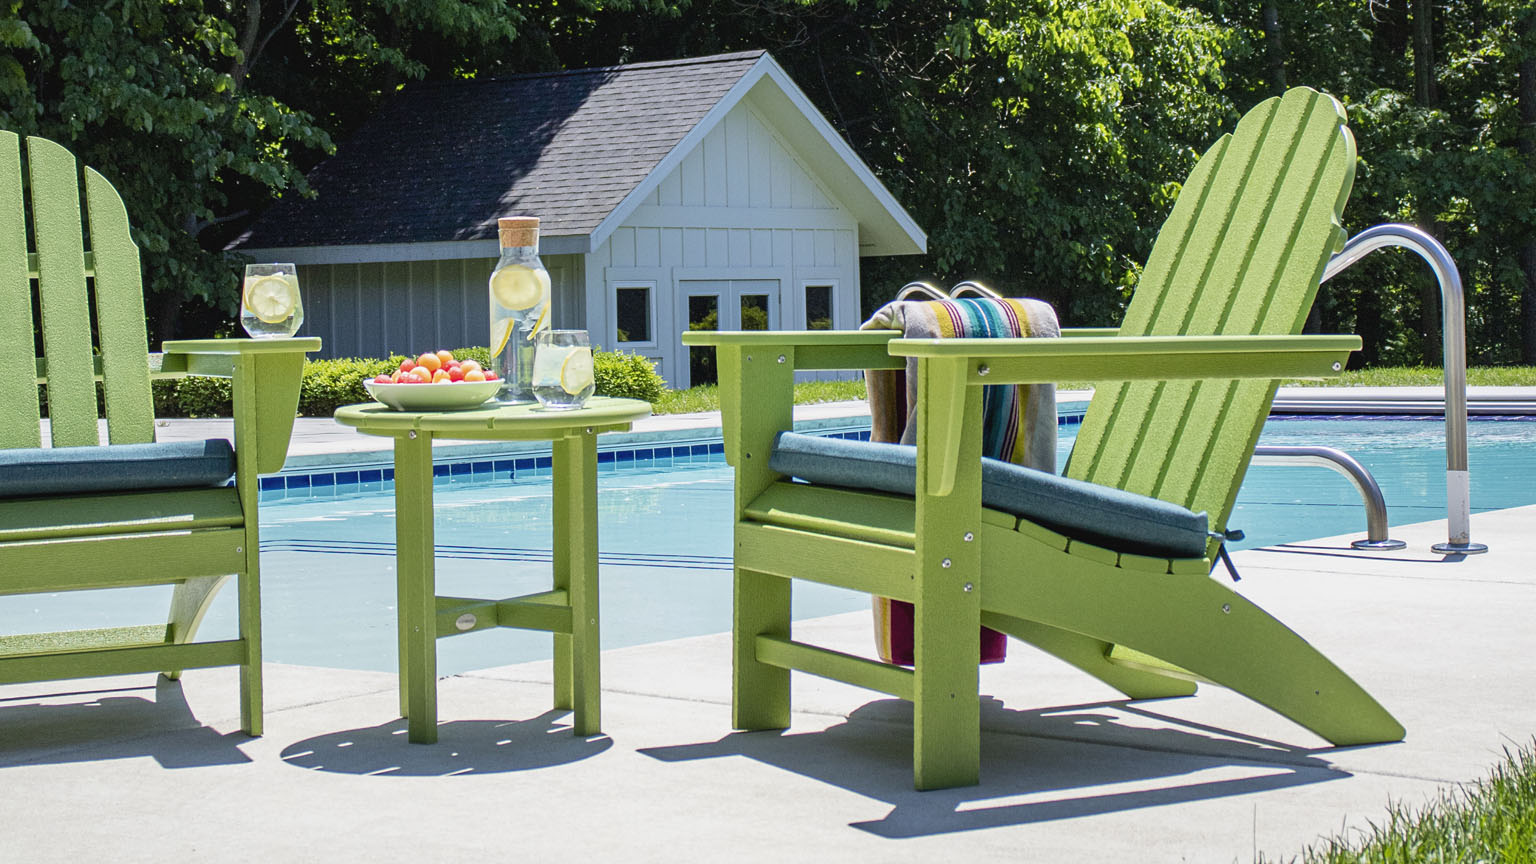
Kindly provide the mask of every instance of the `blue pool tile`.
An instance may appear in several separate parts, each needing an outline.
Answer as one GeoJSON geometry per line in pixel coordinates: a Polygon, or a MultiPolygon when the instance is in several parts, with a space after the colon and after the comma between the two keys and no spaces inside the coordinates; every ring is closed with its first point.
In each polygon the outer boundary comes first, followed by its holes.
{"type": "Polygon", "coordinates": [[[291,475],[286,478],[286,489],[308,489],[311,484],[309,475],[291,475]]]}
{"type": "Polygon", "coordinates": [[[279,476],[259,477],[259,489],[262,491],[277,490],[281,490],[285,488],[285,481],[283,477],[279,476]]]}
{"type": "Polygon", "coordinates": [[[708,452],[711,454],[723,454],[724,452],[723,443],[713,443],[708,446],[708,452]]]}
{"type": "Polygon", "coordinates": [[[709,445],[705,444],[696,444],[691,446],[691,454],[695,456],[707,456],[710,451],[709,445]]]}
{"type": "Polygon", "coordinates": [[[552,465],[552,457],[546,456],[541,456],[535,458],[535,467],[539,469],[550,468],[552,465]]]}
{"type": "Polygon", "coordinates": [[[473,467],[471,463],[457,462],[459,463],[452,463],[446,466],[450,475],[455,476],[468,475],[473,473],[473,467]]]}
{"type": "Polygon", "coordinates": [[[505,473],[510,475],[514,470],[514,460],[496,460],[492,463],[494,472],[499,475],[505,473]]]}
{"type": "Polygon", "coordinates": [[[479,461],[471,463],[472,473],[476,475],[490,475],[494,470],[494,463],[489,460],[484,461],[479,461]]]}
{"type": "Polygon", "coordinates": [[[450,472],[450,466],[445,464],[443,465],[433,465],[432,473],[434,477],[448,476],[450,472]]]}
{"type": "Polygon", "coordinates": [[[355,484],[359,482],[359,471],[340,471],[335,474],[335,480],[338,485],[355,484]]]}
{"type": "Polygon", "coordinates": [[[624,451],[618,451],[615,453],[616,461],[619,465],[628,467],[633,465],[635,457],[634,451],[626,450],[624,451]]]}
{"type": "Polygon", "coordinates": [[[615,459],[615,454],[610,451],[606,451],[597,453],[597,462],[599,466],[613,463],[615,459]]]}
{"type": "Polygon", "coordinates": [[[531,470],[535,467],[535,460],[532,458],[520,458],[515,460],[515,471],[520,472],[531,470]]]}
{"type": "Polygon", "coordinates": [[[335,485],[335,475],[331,473],[310,474],[311,486],[316,488],[323,487],[331,487],[335,485]]]}
{"type": "Polygon", "coordinates": [[[393,481],[395,473],[394,468],[387,468],[382,470],[382,481],[393,481]]]}
{"type": "Polygon", "coordinates": [[[381,469],[368,469],[359,471],[359,482],[364,483],[379,483],[383,478],[381,469]]]}

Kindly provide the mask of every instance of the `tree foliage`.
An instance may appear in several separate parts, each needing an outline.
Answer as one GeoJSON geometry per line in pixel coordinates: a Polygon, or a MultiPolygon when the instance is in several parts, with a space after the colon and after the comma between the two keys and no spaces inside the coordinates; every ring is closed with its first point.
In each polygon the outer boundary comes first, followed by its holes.
{"type": "MultiPolygon", "coordinates": [[[[910,278],[979,278],[1000,288],[1052,300],[1070,324],[1115,322],[1160,224],[1197,154],[1252,104],[1290,85],[1307,84],[1337,95],[1349,109],[1362,160],[1347,217],[1352,231],[1383,221],[1414,221],[1432,230],[1455,254],[1467,284],[1469,343],[1482,363],[1536,358],[1536,34],[1530,0],[1478,0],[1440,5],[1417,0],[842,0],[184,0],[9,0],[0,19],[0,127],[59,139],[115,181],[130,206],[160,335],[173,333],[179,308],[207,308],[225,316],[234,307],[234,272],[218,251],[232,232],[278,196],[309,194],[302,175],[395,90],[410,79],[477,77],[768,48],[929,233],[929,255],[864,262],[866,307],[885,299],[910,278]]],[[[1403,254],[1377,254],[1323,287],[1317,310],[1320,327],[1365,335],[1368,359],[1401,362],[1438,354],[1434,289],[1421,263],[1403,254]]]]}

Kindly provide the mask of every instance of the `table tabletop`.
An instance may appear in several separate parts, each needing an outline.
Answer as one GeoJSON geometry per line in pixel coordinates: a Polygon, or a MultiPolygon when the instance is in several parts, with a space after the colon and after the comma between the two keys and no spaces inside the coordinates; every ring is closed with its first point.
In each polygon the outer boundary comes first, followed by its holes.
{"type": "Polygon", "coordinates": [[[508,405],[492,402],[466,410],[417,412],[396,410],[377,402],[343,406],[333,413],[336,421],[367,435],[398,436],[413,431],[429,432],[441,438],[496,440],[539,440],[591,431],[595,433],[626,430],[633,421],[650,415],[651,405],[643,400],[594,396],[581,409],[549,410],[535,403],[508,405]]]}

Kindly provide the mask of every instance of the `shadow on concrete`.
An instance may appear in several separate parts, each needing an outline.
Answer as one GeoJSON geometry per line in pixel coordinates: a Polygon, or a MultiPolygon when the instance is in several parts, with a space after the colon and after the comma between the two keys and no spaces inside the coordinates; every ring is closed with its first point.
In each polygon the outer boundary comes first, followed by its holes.
{"type": "Polygon", "coordinates": [[[164,768],[203,767],[251,762],[238,746],[253,739],[239,731],[224,734],[202,724],[193,714],[183,694],[182,683],[157,676],[154,685],[103,690],[61,692],[0,699],[0,767],[24,764],[81,762],[123,758],[152,757],[164,768]]]}
{"type": "Polygon", "coordinates": [[[487,774],[538,769],[580,761],[602,753],[613,745],[607,736],[584,738],[573,735],[569,723],[556,720],[569,717],[569,711],[553,710],[525,721],[453,721],[438,725],[439,741],[429,746],[408,743],[404,718],[377,726],[324,734],[297,742],[285,748],[280,757],[289,765],[312,770],[359,775],[409,777],[487,774]]]}
{"type": "Polygon", "coordinates": [[[853,823],[853,827],[887,838],[909,838],[1055,820],[1261,792],[1346,778],[1350,776],[1307,750],[1173,719],[1122,701],[1035,710],[1009,710],[996,699],[982,697],[982,778],[979,786],[922,792],[912,789],[912,705],[902,700],[879,700],[858,708],[841,724],[812,733],[737,732],[713,742],[643,749],[641,753],[666,762],[733,756],[745,757],[892,804],[893,810],[881,820],[853,823]]]}

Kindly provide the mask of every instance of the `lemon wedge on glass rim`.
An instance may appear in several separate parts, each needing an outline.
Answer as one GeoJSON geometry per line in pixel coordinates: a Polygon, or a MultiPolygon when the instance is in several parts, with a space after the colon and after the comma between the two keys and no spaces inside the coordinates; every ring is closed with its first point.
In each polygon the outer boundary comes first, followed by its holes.
{"type": "Polygon", "coordinates": [[[246,309],[262,322],[272,324],[282,323],[294,313],[298,300],[296,287],[283,275],[266,275],[249,282],[245,287],[244,302],[246,309]]]}
{"type": "Polygon", "coordinates": [[[586,348],[576,348],[567,355],[561,366],[560,377],[560,386],[567,394],[578,395],[595,383],[595,373],[592,352],[586,348]]]}

